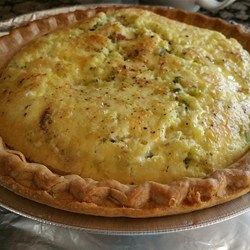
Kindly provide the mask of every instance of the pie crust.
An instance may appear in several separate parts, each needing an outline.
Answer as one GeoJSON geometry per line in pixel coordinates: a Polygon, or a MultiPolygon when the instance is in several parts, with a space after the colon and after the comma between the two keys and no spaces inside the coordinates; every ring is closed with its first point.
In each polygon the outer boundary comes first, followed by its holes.
{"type": "MultiPolygon", "coordinates": [[[[0,137],[0,184],[14,192],[22,196],[50,206],[74,212],[102,216],[150,217],[184,213],[209,207],[234,199],[250,191],[250,151],[239,160],[226,169],[214,171],[211,175],[205,178],[187,178],[167,184],[162,184],[150,181],[137,185],[123,184],[114,180],[97,181],[75,175],[59,175],[52,172],[45,166],[40,164],[27,162],[24,155],[20,152],[8,149],[0,137]]],[[[26,26],[15,29],[8,35],[0,38],[0,59],[0,69],[11,59],[14,54],[30,41],[64,26],[73,24],[85,18],[93,16],[97,13],[111,8],[116,9],[125,7],[112,6],[76,11],[72,13],[61,14],[32,22],[26,26]]],[[[136,8],[148,9],[160,15],[200,27],[204,27],[219,31],[227,36],[236,38],[246,50],[250,51],[250,34],[245,33],[240,27],[231,25],[219,19],[210,18],[196,13],[188,13],[183,11],[158,7],[143,7],[136,8]]]]}

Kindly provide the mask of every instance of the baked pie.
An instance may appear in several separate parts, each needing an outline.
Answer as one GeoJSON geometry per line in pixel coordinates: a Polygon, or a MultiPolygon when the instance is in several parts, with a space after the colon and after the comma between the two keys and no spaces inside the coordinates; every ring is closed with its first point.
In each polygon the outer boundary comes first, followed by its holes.
{"type": "Polygon", "coordinates": [[[0,40],[0,176],[1,185],[26,198],[58,208],[79,213],[107,216],[149,217],[183,213],[205,208],[231,200],[249,192],[250,188],[250,156],[249,152],[250,130],[250,54],[250,36],[237,27],[227,24],[220,20],[167,8],[141,7],[109,7],[83,10],[49,17],[16,29],[0,40]]]}

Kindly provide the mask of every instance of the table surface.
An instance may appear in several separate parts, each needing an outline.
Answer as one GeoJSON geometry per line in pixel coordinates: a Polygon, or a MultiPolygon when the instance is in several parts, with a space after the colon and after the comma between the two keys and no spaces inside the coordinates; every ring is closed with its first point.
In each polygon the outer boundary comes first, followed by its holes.
{"type": "Polygon", "coordinates": [[[87,233],[87,232],[52,226],[28,219],[12,213],[6,210],[0,209],[0,250],[7,250],[13,249],[18,250],[45,250],[49,249],[54,250],[65,250],[70,249],[79,250],[83,249],[90,250],[163,250],[181,250],[250,250],[250,213],[238,217],[225,222],[203,228],[181,232],[156,235],[126,236],[102,235],[87,233]]]}
{"type": "MultiPolygon", "coordinates": [[[[162,249],[168,247],[172,249],[183,249],[184,244],[186,250],[191,249],[229,249],[250,250],[250,213],[246,214],[232,220],[197,230],[154,236],[142,236],[138,237],[128,236],[123,237],[94,235],[83,232],[56,227],[47,225],[27,219],[0,208],[0,249],[68,249],[74,247],[74,249],[149,249],[162,249]]],[[[54,0],[52,1],[46,0],[26,1],[18,0],[0,0],[0,22],[7,19],[30,12],[79,4],[100,3],[103,1],[67,0],[54,0]]],[[[208,15],[219,17],[231,22],[236,22],[241,24],[250,29],[250,0],[244,1],[237,1],[230,6],[216,13],[209,12],[201,9],[201,12],[208,15]]],[[[106,1],[104,2],[125,3],[138,3],[139,1],[127,0],[129,1],[106,1]]]]}

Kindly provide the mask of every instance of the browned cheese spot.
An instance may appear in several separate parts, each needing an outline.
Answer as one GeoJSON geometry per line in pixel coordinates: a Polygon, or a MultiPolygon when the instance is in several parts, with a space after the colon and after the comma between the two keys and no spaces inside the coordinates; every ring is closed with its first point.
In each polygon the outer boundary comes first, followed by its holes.
{"type": "Polygon", "coordinates": [[[50,107],[47,107],[42,113],[41,117],[40,118],[39,125],[42,130],[46,133],[47,133],[49,129],[49,125],[52,124],[52,111],[50,107]]]}

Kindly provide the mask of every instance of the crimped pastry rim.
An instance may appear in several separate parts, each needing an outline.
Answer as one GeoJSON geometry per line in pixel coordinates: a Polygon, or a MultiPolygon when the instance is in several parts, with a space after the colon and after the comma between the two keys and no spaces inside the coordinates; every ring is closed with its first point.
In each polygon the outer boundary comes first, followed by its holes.
{"type": "MultiPolygon", "coordinates": [[[[28,163],[22,153],[8,149],[0,137],[0,184],[14,192],[29,199],[61,209],[79,213],[113,217],[123,216],[128,217],[152,217],[190,212],[219,204],[236,198],[250,191],[250,152],[226,169],[216,171],[206,178],[188,178],[168,184],[162,184],[149,181],[139,185],[126,185],[114,180],[98,181],[74,175],[61,176],[53,173],[45,166],[37,163],[28,163]],[[21,173],[25,173],[31,183],[28,187],[21,173]]],[[[34,21],[27,25],[13,30],[10,34],[0,38],[0,57],[4,58],[0,63],[1,69],[15,53],[26,44],[36,38],[66,25],[73,24],[87,17],[93,16],[98,12],[110,9],[127,8],[127,6],[111,6],[109,7],[99,7],[92,9],[80,10],[70,13],[65,13],[34,21]]],[[[204,27],[213,29],[235,38],[242,44],[244,48],[250,51],[250,34],[245,32],[238,26],[231,25],[220,19],[212,18],[196,13],[190,13],[178,10],[161,7],[156,7],[128,6],[143,9],[150,10],[161,15],[200,27],[204,27]]]]}

